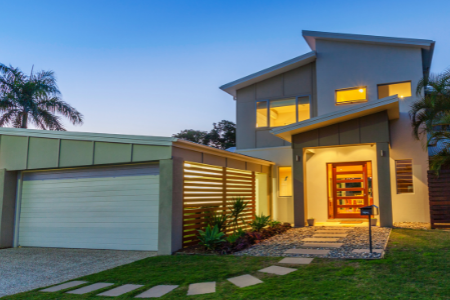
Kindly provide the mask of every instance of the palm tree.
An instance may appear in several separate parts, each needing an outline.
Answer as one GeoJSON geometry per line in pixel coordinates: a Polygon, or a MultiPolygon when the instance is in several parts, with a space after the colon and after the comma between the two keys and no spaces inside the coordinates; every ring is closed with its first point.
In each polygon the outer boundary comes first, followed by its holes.
{"type": "Polygon", "coordinates": [[[430,157],[430,169],[438,172],[444,166],[450,166],[450,70],[448,70],[436,75],[432,74],[422,79],[418,84],[416,91],[416,95],[422,98],[411,105],[410,113],[413,130],[413,134],[416,139],[426,141],[424,147],[432,147],[434,153],[430,157]]]}
{"type": "Polygon", "coordinates": [[[43,71],[33,74],[33,69],[29,77],[17,68],[0,64],[0,127],[9,126],[17,128],[27,128],[31,124],[43,130],[53,130],[66,131],[61,122],[61,118],[58,114],[69,119],[73,125],[83,123],[83,115],[67,103],[61,100],[61,94],[58,89],[53,71],[43,71]]]}

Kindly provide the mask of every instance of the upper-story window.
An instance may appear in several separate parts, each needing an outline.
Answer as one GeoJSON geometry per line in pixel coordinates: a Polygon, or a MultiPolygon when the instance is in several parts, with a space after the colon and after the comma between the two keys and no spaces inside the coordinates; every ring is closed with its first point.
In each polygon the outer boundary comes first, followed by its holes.
{"type": "Polygon", "coordinates": [[[302,121],[310,118],[310,100],[308,96],[304,97],[300,97],[271,100],[258,101],[256,104],[256,109],[257,121],[256,127],[279,127],[302,121]]]}
{"type": "Polygon", "coordinates": [[[367,88],[365,87],[355,87],[353,88],[344,89],[340,90],[336,90],[336,104],[348,104],[360,102],[366,102],[367,100],[367,88]]]}
{"type": "Polygon", "coordinates": [[[411,97],[411,82],[402,82],[398,83],[386,84],[378,85],[378,99],[379,99],[391,96],[396,95],[401,98],[407,97],[411,97]]]}

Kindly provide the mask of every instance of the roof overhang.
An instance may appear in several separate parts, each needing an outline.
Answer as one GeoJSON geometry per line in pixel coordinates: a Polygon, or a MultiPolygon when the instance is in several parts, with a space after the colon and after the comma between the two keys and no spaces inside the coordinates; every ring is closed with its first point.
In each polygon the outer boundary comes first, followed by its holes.
{"type": "Polygon", "coordinates": [[[388,97],[384,98],[375,101],[371,101],[364,104],[352,105],[347,108],[338,110],[338,111],[318,116],[304,121],[273,129],[269,132],[291,143],[293,135],[305,132],[327,126],[372,114],[383,111],[387,111],[389,120],[398,119],[399,117],[399,100],[397,95],[388,97]]]}
{"type": "Polygon", "coordinates": [[[341,41],[374,44],[378,44],[396,46],[412,47],[421,48],[422,50],[423,71],[425,75],[429,74],[435,43],[435,41],[423,39],[402,38],[366,35],[336,33],[313,31],[303,30],[302,35],[312,50],[316,52],[316,40],[320,39],[322,40],[341,41]]]}
{"type": "Polygon", "coordinates": [[[239,79],[226,84],[219,88],[228,93],[234,97],[236,97],[236,92],[237,90],[280,74],[289,71],[307,64],[312,62],[316,60],[316,55],[314,51],[302,55],[260,71],[239,79]]]}

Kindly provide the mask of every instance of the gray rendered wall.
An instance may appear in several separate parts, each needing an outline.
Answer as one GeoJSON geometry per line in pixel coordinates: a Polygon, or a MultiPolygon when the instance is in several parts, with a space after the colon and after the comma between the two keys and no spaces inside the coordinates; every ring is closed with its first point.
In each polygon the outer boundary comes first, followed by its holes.
{"type": "Polygon", "coordinates": [[[274,136],[269,132],[270,128],[256,128],[256,106],[255,102],[259,100],[268,100],[292,97],[303,95],[311,95],[312,101],[312,114],[314,117],[317,113],[315,102],[315,63],[311,63],[306,65],[238,90],[236,103],[237,119],[237,149],[246,149],[272,147],[283,146],[289,145],[289,143],[279,138],[274,136]]]}
{"type": "Polygon", "coordinates": [[[0,248],[8,248],[13,246],[14,226],[14,217],[16,197],[17,179],[17,172],[9,172],[2,168],[0,171],[0,248]]]}

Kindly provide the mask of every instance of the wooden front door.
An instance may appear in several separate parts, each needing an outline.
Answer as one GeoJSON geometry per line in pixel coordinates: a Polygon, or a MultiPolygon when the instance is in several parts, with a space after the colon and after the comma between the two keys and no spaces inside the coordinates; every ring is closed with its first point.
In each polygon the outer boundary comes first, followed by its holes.
{"type": "Polygon", "coordinates": [[[361,216],[359,208],[369,205],[369,187],[370,183],[368,181],[368,162],[353,162],[351,163],[338,163],[332,164],[332,185],[333,207],[333,212],[334,218],[362,218],[366,216],[361,216]]]}

